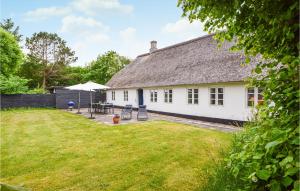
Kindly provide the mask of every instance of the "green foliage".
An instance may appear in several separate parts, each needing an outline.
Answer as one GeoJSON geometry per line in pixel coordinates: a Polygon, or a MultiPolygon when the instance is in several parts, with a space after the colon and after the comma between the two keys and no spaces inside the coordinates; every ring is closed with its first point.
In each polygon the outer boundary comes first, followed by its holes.
{"type": "Polygon", "coordinates": [[[182,7],[185,16],[188,16],[192,20],[198,19],[205,23],[206,30],[217,33],[217,38],[221,40],[231,40],[235,39],[237,43],[233,49],[238,49],[243,50],[249,56],[255,56],[259,53],[266,61],[260,62],[254,72],[259,76],[250,80],[251,86],[264,87],[264,93],[265,103],[258,108],[258,115],[254,122],[248,124],[247,130],[241,134],[237,136],[236,145],[232,151],[229,160],[229,164],[231,172],[237,179],[243,183],[242,190],[298,190],[299,186],[299,97],[299,46],[299,1],[287,1],[283,0],[275,1],[271,0],[257,1],[245,1],[241,0],[233,1],[203,0],[199,1],[189,0],[179,0],[178,4],[182,7]]]}
{"type": "Polygon", "coordinates": [[[30,79],[30,81],[28,83],[29,88],[33,88],[40,87],[40,84],[41,86],[43,80],[42,67],[43,67],[42,64],[40,64],[38,59],[30,55],[25,57],[25,61],[24,62],[20,67],[17,74],[21,77],[28,79],[30,79]]]}
{"type": "Polygon", "coordinates": [[[3,19],[3,21],[4,22],[0,23],[0,27],[2,28],[13,35],[14,35],[14,36],[17,41],[17,42],[21,42],[22,38],[22,35],[19,34],[19,26],[16,26],[14,29],[14,25],[15,25],[11,18],[7,19],[3,19]]]}
{"type": "MultiPolygon", "coordinates": [[[[227,165],[226,161],[225,160],[223,161],[219,161],[213,164],[215,165],[214,170],[209,173],[208,178],[207,184],[204,184],[201,188],[200,190],[207,191],[232,191],[237,190],[243,186],[242,182],[235,178],[230,171],[230,169],[227,165]]],[[[224,157],[227,157],[225,154],[224,157]]]]}
{"type": "Polygon", "coordinates": [[[98,58],[90,63],[89,73],[87,76],[88,80],[91,80],[101,84],[105,84],[108,80],[110,80],[112,76],[128,64],[130,63],[130,60],[125,57],[119,55],[115,52],[113,51],[109,51],[103,55],[99,55],[98,58]]]}
{"type": "Polygon", "coordinates": [[[0,93],[3,94],[15,94],[26,93],[28,89],[27,84],[28,80],[26,79],[21,78],[17,76],[12,76],[12,75],[8,77],[4,76],[5,75],[0,75],[0,93]]]}
{"type": "Polygon", "coordinates": [[[48,93],[42,88],[35,88],[33,89],[32,89],[26,92],[26,94],[41,94],[48,93]]]}
{"type": "Polygon", "coordinates": [[[23,60],[23,55],[21,50],[16,40],[13,35],[7,32],[3,29],[0,26],[0,54],[1,74],[7,76],[8,76],[15,73],[22,62],[23,60]]]}
{"type": "Polygon", "coordinates": [[[33,63],[33,66],[29,65],[25,66],[36,67],[41,70],[34,71],[41,76],[42,80],[41,84],[44,89],[47,87],[51,77],[56,76],[68,65],[76,61],[78,57],[75,57],[75,52],[70,49],[67,45],[65,41],[56,34],[54,33],[41,32],[37,33],[35,32],[31,38],[26,38],[26,47],[29,51],[28,58],[29,56],[29,62],[33,63]]]}
{"type": "Polygon", "coordinates": [[[62,69],[58,74],[54,76],[50,77],[49,84],[49,86],[67,86],[76,84],[80,83],[84,83],[88,81],[87,78],[88,73],[89,71],[87,67],[79,67],[71,66],[67,66],[63,68],[62,69]]]}
{"type": "Polygon", "coordinates": [[[291,190],[299,179],[299,163],[298,159],[299,153],[299,128],[294,128],[291,126],[284,128],[276,126],[276,120],[268,120],[262,121],[258,120],[252,124],[247,125],[245,132],[238,134],[235,140],[234,148],[230,155],[229,166],[231,169],[233,174],[236,178],[240,177],[244,183],[245,190],[291,190]]]}

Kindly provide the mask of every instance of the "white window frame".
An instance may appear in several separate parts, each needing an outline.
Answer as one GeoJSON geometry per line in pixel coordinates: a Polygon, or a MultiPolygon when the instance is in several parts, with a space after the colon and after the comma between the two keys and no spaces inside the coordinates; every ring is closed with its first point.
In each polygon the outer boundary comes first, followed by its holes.
{"type": "Polygon", "coordinates": [[[246,103],[247,107],[254,107],[256,102],[255,100],[256,100],[255,92],[255,88],[253,87],[249,87],[247,88],[246,89],[246,103]],[[252,100],[253,104],[254,105],[249,105],[249,95],[251,95],[252,96],[253,94],[253,102],[252,100]],[[253,93],[249,93],[250,88],[251,89],[253,89],[253,93]]]}
{"type": "Polygon", "coordinates": [[[264,100],[263,95],[262,96],[263,92],[263,88],[251,87],[247,87],[246,90],[246,105],[249,109],[250,108],[254,107],[258,105],[262,102],[263,104],[264,100]],[[254,90],[253,93],[250,94],[252,94],[254,99],[253,101],[253,105],[249,105],[248,103],[249,93],[249,89],[253,89],[254,90]],[[262,97],[262,99],[259,99],[259,95],[261,95],[262,97]]]}
{"type": "Polygon", "coordinates": [[[187,88],[187,103],[190,105],[194,105],[192,104],[198,105],[199,103],[199,89],[197,88],[187,88]],[[191,91],[191,93],[192,97],[190,99],[189,95],[191,91]],[[196,99],[195,96],[197,93],[197,97],[196,99]],[[197,90],[197,92],[196,94],[195,90],[197,90]],[[197,100],[196,104],[195,101],[195,100],[197,100]],[[191,103],[190,101],[191,99],[191,103]]]}
{"type": "Polygon", "coordinates": [[[167,103],[173,103],[173,89],[164,89],[164,102],[167,103]]]}
{"type": "Polygon", "coordinates": [[[209,104],[212,106],[224,106],[224,102],[225,88],[223,87],[210,87],[209,90],[209,104]],[[213,105],[212,102],[210,101],[212,101],[211,97],[212,93],[211,94],[211,89],[215,89],[214,96],[215,94],[214,103],[213,105]],[[219,93],[219,89],[222,89],[223,90],[222,93],[219,93]],[[222,99],[222,104],[220,104],[219,100],[220,102],[222,99]],[[222,98],[220,98],[220,95],[222,95],[222,98]]]}
{"type": "Polygon", "coordinates": [[[124,90],[123,94],[124,92],[124,101],[128,101],[128,90],[124,90]]]}
{"type": "Polygon", "coordinates": [[[157,102],[157,90],[150,90],[150,102],[157,102]]]}
{"type": "Polygon", "coordinates": [[[112,101],[115,101],[115,91],[112,91],[112,101]]]}

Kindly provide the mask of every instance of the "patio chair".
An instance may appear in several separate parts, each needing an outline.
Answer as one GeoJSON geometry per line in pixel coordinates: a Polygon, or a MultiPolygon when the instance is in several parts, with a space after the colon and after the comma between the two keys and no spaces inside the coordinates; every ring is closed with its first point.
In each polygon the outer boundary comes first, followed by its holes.
{"type": "Polygon", "coordinates": [[[128,120],[132,119],[132,105],[124,105],[126,106],[122,109],[121,114],[121,119],[124,120],[128,120]]]}
{"type": "Polygon", "coordinates": [[[140,105],[138,109],[137,118],[137,120],[141,121],[145,120],[144,121],[148,119],[148,114],[146,109],[146,105],[140,105]]]}

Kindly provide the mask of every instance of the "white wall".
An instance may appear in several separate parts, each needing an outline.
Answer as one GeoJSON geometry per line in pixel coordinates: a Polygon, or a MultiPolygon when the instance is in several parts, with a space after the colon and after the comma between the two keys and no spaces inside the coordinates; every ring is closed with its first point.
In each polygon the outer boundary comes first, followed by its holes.
{"type": "MultiPolygon", "coordinates": [[[[222,84],[210,85],[188,86],[181,86],[149,88],[144,88],[144,104],[147,105],[147,109],[151,110],[183,114],[199,116],[216,118],[237,120],[246,121],[251,117],[252,109],[253,108],[247,107],[247,94],[245,85],[241,84],[222,84]],[[223,106],[217,105],[210,105],[209,87],[220,87],[224,88],[224,102],[223,106]],[[187,88],[199,88],[199,104],[187,104],[187,88]],[[173,103],[164,103],[164,89],[173,89],[173,103]],[[157,90],[158,94],[158,98],[157,102],[150,102],[150,90],[157,90]]],[[[131,104],[136,108],[138,104],[137,93],[137,89],[128,89],[128,102],[122,101],[124,100],[123,91],[125,90],[115,90],[116,94],[116,100],[114,101],[111,100],[111,89],[107,93],[107,101],[112,103],[116,105],[123,106],[127,104],[131,104]]]]}
{"type": "Polygon", "coordinates": [[[114,90],[113,91],[115,91],[115,101],[112,100],[112,89],[107,91],[107,102],[112,103],[115,105],[120,106],[124,106],[128,104],[130,104],[134,106],[132,107],[137,107],[138,105],[137,94],[137,90],[135,89],[126,89],[128,92],[128,101],[124,101],[124,89],[120,90],[114,90]]]}

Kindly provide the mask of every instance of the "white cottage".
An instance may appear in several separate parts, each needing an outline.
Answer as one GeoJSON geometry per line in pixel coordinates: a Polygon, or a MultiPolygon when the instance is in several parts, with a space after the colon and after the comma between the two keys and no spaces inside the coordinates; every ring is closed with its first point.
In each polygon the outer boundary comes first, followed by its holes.
{"type": "Polygon", "coordinates": [[[113,76],[112,78],[106,85],[112,87],[107,92],[107,101],[112,103],[117,106],[123,106],[130,104],[137,108],[140,105],[146,105],[149,111],[209,121],[231,123],[235,121],[247,121],[251,116],[251,112],[254,106],[262,100],[261,92],[256,88],[246,88],[245,79],[251,75],[251,71],[255,66],[255,62],[242,66],[245,57],[242,53],[228,51],[233,44],[227,41],[220,47],[217,46],[217,42],[213,39],[213,35],[208,35],[160,49],[156,48],[156,41],[151,42],[150,52],[139,56],[123,69],[113,76]]]}

